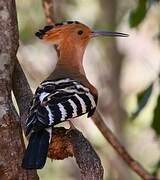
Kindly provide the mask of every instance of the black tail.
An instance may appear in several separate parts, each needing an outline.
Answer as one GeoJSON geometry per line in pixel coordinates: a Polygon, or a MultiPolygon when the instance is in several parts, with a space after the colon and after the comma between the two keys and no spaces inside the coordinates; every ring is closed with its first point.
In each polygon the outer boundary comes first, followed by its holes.
{"type": "Polygon", "coordinates": [[[48,150],[50,135],[50,133],[46,130],[45,129],[37,132],[33,132],[30,137],[28,146],[25,152],[24,157],[22,163],[22,167],[25,169],[40,169],[44,167],[46,161],[48,150]]]}

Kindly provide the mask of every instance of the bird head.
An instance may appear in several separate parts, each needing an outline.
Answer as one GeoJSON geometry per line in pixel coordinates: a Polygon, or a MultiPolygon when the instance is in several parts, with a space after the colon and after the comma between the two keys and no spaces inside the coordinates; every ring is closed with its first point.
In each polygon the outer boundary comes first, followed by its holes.
{"type": "Polygon", "coordinates": [[[128,35],[124,33],[117,32],[103,31],[93,31],[92,29],[85,25],[77,21],[68,21],[63,23],[59,23],[54,25],[45,26],[44,28],[39,30],[35,35],[41,39],[52,44],[56,45],[56,49],[58,54],[58,58],[59,60],[57,64],[57,69],[62,69],[62,67],[65,67],[65,69],[70,69],[73,71],[80,72],[81,74],[85,74],[83,66],[83,56],[87,45],[90,39],[100,36],[112,36],[127,37],[128,35]]]}
{"type": "Polygon", "coordinates": [[[39,30],[35,35],[41,39],[47,42],[49,42],[58,46],[60,50],[62,47],[66,47],[65,48],[71,45],[80,48],[80,47],[84,47],[85,48],[91,38],[101,36],[113,36],[126,37],[129,35],[127,34],[118,32],[104,31],[93,31],[92,29],[85,25],[77,21],[66,21],[68,22],[60,23],[53,25],[45,26],[44,29],[39,30]]]}

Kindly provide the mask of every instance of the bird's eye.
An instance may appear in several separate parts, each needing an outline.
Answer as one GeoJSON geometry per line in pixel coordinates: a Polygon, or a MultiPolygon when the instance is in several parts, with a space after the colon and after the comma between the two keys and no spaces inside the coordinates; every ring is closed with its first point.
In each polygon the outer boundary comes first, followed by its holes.
{"type": "Polygon", "coordinates": [[[77,33],[79,34],[77,35],[82,35],[83,33],[82,29],[81,31],[80,29],[77,33]]]}

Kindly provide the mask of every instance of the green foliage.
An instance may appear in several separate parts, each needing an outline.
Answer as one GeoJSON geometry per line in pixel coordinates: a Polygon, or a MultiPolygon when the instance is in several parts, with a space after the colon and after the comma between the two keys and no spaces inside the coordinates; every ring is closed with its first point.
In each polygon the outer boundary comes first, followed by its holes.
{"type": "Polygon", "coordinates": [[[153,88],[153,84],[152,83],[149,87],[142,92],[138,94],[137,98],[138,104],[138,106],[134,113],[132,113],[132,117],[130,118],[135,119],[144,108],[148,101],[151,96],[153,88]]]}
{"type": "Polygon", "coordinates": [[[159,2],[160,0],[139,0],[137,6],[130,14],[129,20],[129,24],[131,28],[138,26],[144,19],[150,6],[154,5],[154,4],[159,2]]]}
{"type": "Polygon", "coordinates": [[[160,159],[156,164],[154,168],[154,170],[152,174],[152,175],[157,176],[157,174],[160,168],[160,159]]]}
{"type": "Polygon", "coordinates": [[[137,8],[130,13],[129,22],[130,27],[133,27],[131,28],[138,26],[145,17],[147,12],[147,0],[139,0],[137,7],[137,8]]]}
{"type": "Polygon", "coordinates": [[[160,135],[160,94],[159,94],[156,107],[155,106],[154,112],[154,116],[153,121],[151,127],[152,125],[152,127],[155,131],[158,136],[160,135]]]}

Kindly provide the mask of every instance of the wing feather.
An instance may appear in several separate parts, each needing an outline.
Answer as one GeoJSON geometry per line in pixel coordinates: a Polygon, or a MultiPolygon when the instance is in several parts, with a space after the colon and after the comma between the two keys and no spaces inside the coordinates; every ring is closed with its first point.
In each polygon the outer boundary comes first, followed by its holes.
{"type": "Polygon", "coordinates": [[[88,113],[88,117],[94,113],[96,107],[97,101],[96,97],[92,94],[91,93],[88,88],[87,88],[80,83],[76,81],[66,78],[67,79],[62,79],[55,81],[46,81],[42,82],[40,86],[36,89],[35,95],[32,101],[32,105],[30,109],[30,115],[27,120],[26,125],[27,123],[27,133],[31,132],[31,129],[35,131],[44,128],[55,125],[70,118],[74,118],[82,115],[86,113],[88,113]]]}

